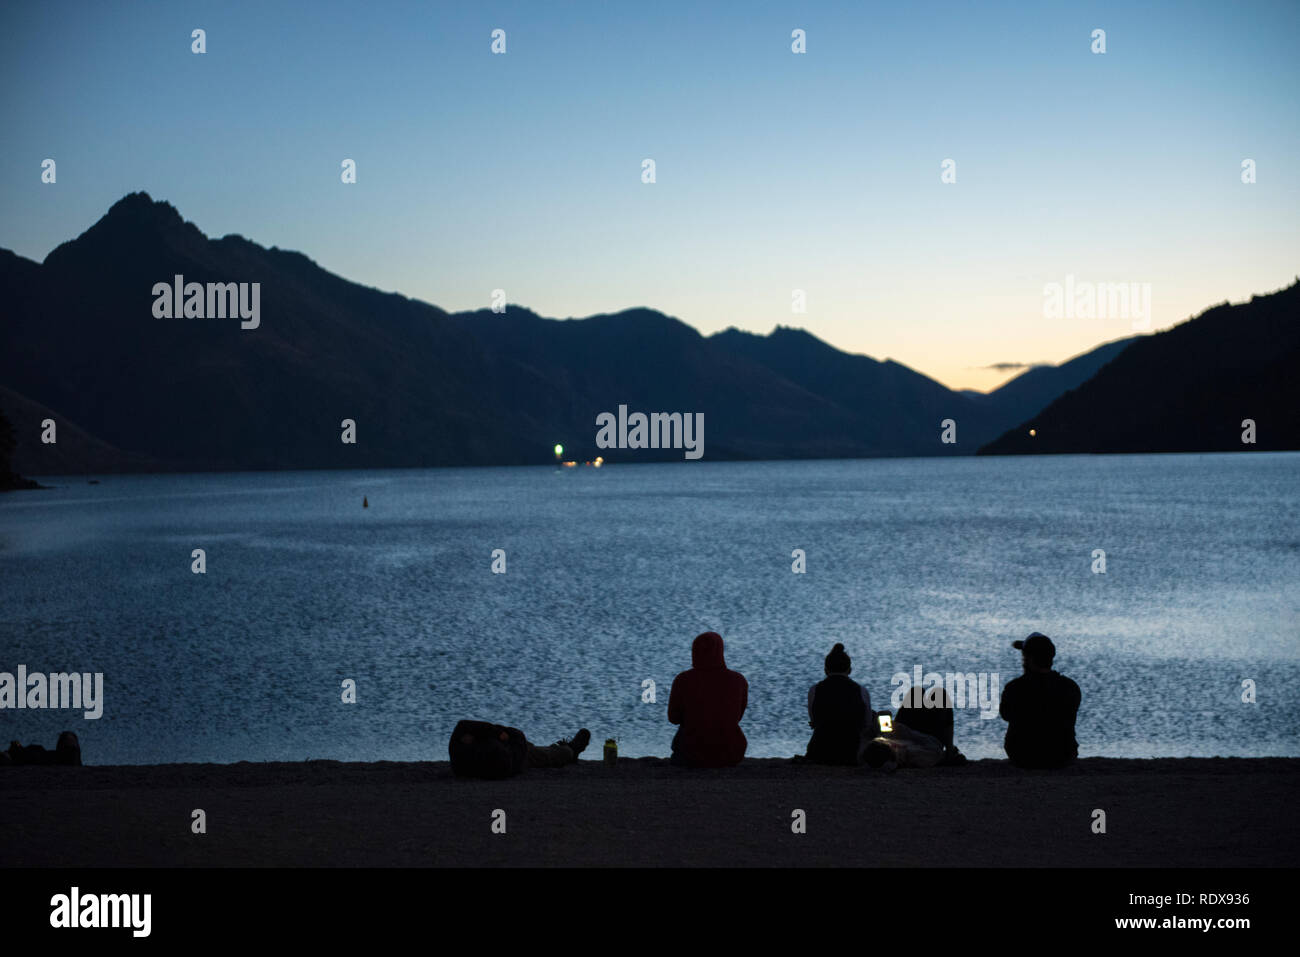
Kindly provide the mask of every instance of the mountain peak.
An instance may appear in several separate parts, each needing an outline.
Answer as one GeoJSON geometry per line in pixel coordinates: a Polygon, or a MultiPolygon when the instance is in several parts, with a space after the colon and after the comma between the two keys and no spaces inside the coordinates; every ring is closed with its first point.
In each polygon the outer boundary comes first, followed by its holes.
{"type": "Polygon", "coordinates": [[[92,260],[98,258],[108,261],[123,254],[124,250],[133,249],[137,251],[147,246],[160,244],[172,248],[195,248],[206,241],[206,237],[193,223],[187,222],[170,202],[155,200],[146,192],[140,191],[128,194],[113,204],[101,218],[77,239],[61,244],[46,257],[45,264],[61,268],[81,259],[92,260]]]}
{"type": "Polygon", "coordinates": [[[111,206],[108,212],[111,213],[116,210],[138,206],[151,205],[155,202],[147,191],[140,190],[133,192],[127,194],[111,206]]]}
{"type": "Polygon", "coordinates": [[[137,222],[151,220],[158,223],[184,223],[178,210],[167,201],[155,200],[146,191],[138,191],[126,195],[111,206],[101,221],[127,219],[137,222]]]}

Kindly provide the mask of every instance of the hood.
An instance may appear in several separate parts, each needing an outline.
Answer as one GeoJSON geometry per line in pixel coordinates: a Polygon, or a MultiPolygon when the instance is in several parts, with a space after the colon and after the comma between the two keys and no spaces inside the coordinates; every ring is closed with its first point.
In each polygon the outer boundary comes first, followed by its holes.
{"type": "Polygon", "coordinates": [[[705,632],[695,638],[692,648],[692,667],[697,668],[725,668],[724,651],[724,645],[722,637],[715,632],[705,632]]]}

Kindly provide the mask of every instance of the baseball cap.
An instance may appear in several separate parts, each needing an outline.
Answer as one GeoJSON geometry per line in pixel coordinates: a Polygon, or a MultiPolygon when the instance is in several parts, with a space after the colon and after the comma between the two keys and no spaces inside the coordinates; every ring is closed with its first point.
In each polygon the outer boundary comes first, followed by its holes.
{"type": "Polygon", "coordinates": [[[1029,657],[1037,661],[1049,662],[1055,657],[1055,648],[1053,642],[1045,635],[1039,632],[1035,632],[1022,640],[1013,641],[1013,648],[1021,650],[1029,657]]]}

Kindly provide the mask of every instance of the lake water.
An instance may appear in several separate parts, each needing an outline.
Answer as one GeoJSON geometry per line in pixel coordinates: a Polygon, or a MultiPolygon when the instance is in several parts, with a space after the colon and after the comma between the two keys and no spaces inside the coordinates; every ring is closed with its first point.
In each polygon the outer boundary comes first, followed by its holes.
{"type": "MultiPolygon", "coordinates": [[[[1040,629],[1057,642],[1057,666],[1083,688],[1078,735],[1083,756],[1300,755],[1300,453],[1089,457],[967,458],[777,463],[688,463],[572,469],[538,468],[143,476],[44,480],[58,489],[0,495],[0,671],[104,672],[104,716],[96,722],[69,711],[0,710],[2,737],[51,745],[64,727],[78,732],[87,763],[446,759],[448,734],[458,717],[477,717],[517,726],[541,743],[589,726],[596,758],[604,738],[616,737],[623,755],[667,755],[673,728],[665,721],[669,687],[701,630],[724,634],[727,659],[751,684],[744,727],[753,757],[802,754],[808,735],[805,696],[833,642],[844,642],[876,708],[887,707],[896,672],[998,673],[1002,685],[1021,670],[1010,641],[1040,629]],[[356,680],[357,704],[341,703],[341,681],[356,680]],[[206,549],[206,575],[190,572],[194,548],[206,549]],[[806,551],[807,574],[791,573],[793,549],[806,551]],[[490,571],[496,548],[506,550],[506,573],[490,571]],[[1105,549],[1106,573],[1093,573],[1093,549],[1105,549]],[[1242,703],[1244,679],[1255,682],[1257,702],[1242,703]],[[642,701],[644,680],[657,682],[655,703],[642,701]]],[[[972,757],[1000,757],[1004,723],[968,706],[956,715],[957,744],[972,757]]]]}

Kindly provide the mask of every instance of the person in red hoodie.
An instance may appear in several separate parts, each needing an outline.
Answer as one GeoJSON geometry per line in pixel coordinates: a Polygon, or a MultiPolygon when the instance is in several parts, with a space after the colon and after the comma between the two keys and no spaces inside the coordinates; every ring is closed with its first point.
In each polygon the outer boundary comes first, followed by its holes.
{"type": "Polygon", "coordinates": [[[672,763],[692,767],[725,767],[738,764],[745,754],[748,742],[738,724],[747,706],[748,683],[741,674],[726,668],[723,638],[715,632],[705,632],[694,639],[692,650],[692,668],[677,675],[672,684],[668,708],[669,722],[680,726],[672,741],[672,763]]]}

